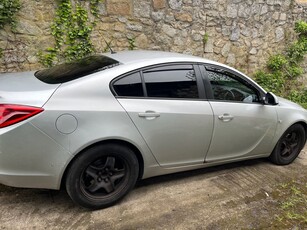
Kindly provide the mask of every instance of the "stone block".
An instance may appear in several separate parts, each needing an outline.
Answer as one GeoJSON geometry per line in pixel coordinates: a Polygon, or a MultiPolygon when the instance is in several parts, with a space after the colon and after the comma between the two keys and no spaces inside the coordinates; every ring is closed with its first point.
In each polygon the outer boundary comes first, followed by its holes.
{"type": "Polygon", "coordinates": [[[281,21],[285,21],[287,18],[287,14],[285,13],[281,13],[280,15],[280,19],[281,21]]]}
{"type": "Polygon", "coordinates": [[[134,31],[139,31],[140,33],[143,29],[143,26],[141,24],[133,23],[128,23],[127,25],[127,29],[134,31]]]}
{"type": "Polygon", "coordinates": [[[182,0],[169,0],[169,5],[171,9],[176,10],[180,10],[182,6],[182,0]]]}
{"type": "Polygon", "coordinates": [[[257,54],[257,49],[253,47],[250,51],[249,53],[253,55],[257,54]]]}
{"type": "Polygon", "coordinates": [[[170,37],[174,37],[176,34],[176,29],[175,29],[169,25],[164,24],[162,27],[162,32],[170,37]]]}
{"type": "Polygon", "coordinates": [[[236,62],[236,59],[235,54],[231,53],[230,53],[227,58],[226,63],[229,65],[234,66],[236,62]]]}
{"type": "Polygon", "coordinates": [[[36,36],[38,35],[42,35],[42,30],[32,21],[24,20],[18,21],[16,29],[17,33],[24,34],[32,35],[36,36]]]}
{"type": "Polygon", "coordinates": [[[145,49],[148,48],[149,42],[147,36],[144,34],[139,35],[137,38],[136,36],[135,42],[136,46],[141,49],[145,49]]]}
{"type": "Polygon", "coordinates": [[[307,0],[295,0],[296,2],[300,4],[301,3],[307,3],[307,0]]]}
{"type": "Polygon", "coordinates": [[[154,0],[152,1],[153,5],[153,9],[156,10],[162,9],[166,7],[166,3],[165,0],[154,0]]]}
{"type": "Polygon", "coordinates": [[[281,27],[277,27],[275,31],[275,38],[276,42],[279,42],[283,40],[285,35],[284,33],[284,29],[281,27]]]}
{"type": "Polygon", "coordinates": [[[227,8],[227,17],[232,18],[236,18],[238,15],[237,5],[231,4],[232,5],[228,5],[227,8]]]}
{"type": "Polygon", "coordinates": [[[132,11],[132,4],[131,0],[108,0],[106,6],[108,15],[131,15],[132,11]]]}
{"type": "Polygon", "coordinates": [[[180,21],[187,22],[192,22],[193,20],[192,16],[188,13],[178,13],[176,14],[175,15],[175,19],[180,21]]]}
{"type": "Polygon", "coordinates": [[[264,14],[268,13],[268,6],[267,5],[263,5],[260,12],[260,15],[264,15],[264,14]]]}
{"type": "Polygon", "coordinates": [[[213,53],[213,40],[210,38],[209,38],[205,45],[205,52],[208,53],[213,53]]]}
{"type": "Polygon", "coordinates": [[[230,40],[233,41],[238,41],[240,37],[240,28],[237,27],[233,29],[230,36],[230,40]]]}
{"type": "Polygon", "coordinates": [[[158,11],[157,12],[153,11],[151,14],[151,18],[155,21],[159,21],[163,19],[165,15],[164,12],[158,11]]]}
{"type": "Polygon", "coordinates": [[[145,0],[147,1],[142,0],[144,1],[134,1],[134,7],[133,12],[134,10],[134,16],[138,17],[149,18],[150,18],[150,10],[151,4],[150,0],[145,0]]]}
{"type": "Polygon", "coordinates": [[[229,42],[227,43],[223,46],[223,47],[221,51],[222,56],[224,57],[228,57],[230,51],[231,45],[229,42]]]}

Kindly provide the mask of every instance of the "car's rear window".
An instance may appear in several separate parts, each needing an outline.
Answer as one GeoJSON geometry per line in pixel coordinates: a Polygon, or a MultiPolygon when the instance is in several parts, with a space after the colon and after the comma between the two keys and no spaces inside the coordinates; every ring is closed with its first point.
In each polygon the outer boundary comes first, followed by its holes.
{"type": "Polygon", "coordinates": [[[53,84],[63,83],[77,79],[85,76],[89,74],[119,65],[119,62],[113,59],[106,56],[100,55],[93,55],[95,56],[90,56],[73,62],[60,64],[47,69],[41,70],[36,72],[35,75],[38,79],[46,83],[53,84]]]}

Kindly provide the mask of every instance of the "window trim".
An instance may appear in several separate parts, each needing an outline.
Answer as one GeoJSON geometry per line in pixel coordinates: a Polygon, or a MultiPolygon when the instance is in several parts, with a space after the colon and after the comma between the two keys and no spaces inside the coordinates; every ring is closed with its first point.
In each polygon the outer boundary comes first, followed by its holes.
{"type": "MultiPolygon", "coordinates": [[[[220,102],[237,103],[248,104],[263,104],[261,101],[265,94],[262,90],[249,79],[245,77],[241,74],[240,73],[224,67],[222,66],[217,65],[213,64],[209,64],[203,63],[203,75],[204,73],[203,79],[205,86],[207,94],[207,97],[209,101],[220,102]],[[212,86],[209,78],[208,77],[208,72],[210,67],[213,68],[219,69],[225,72],[225,74],[243,84],[249,88],[251,88],[257,93],[259,98],[259,102],[246,102],[238,101],[222,100],[218,100],[214,99],[212,88],[212,86]],[[206,85],[210,85],[207,88],[206,85]]],[[[220,72],[218,71],[217,71],[215,72],[220,72]]]]}
{"type": "Polygon", "coordinates": [[[122,74],[116,77],[110,81],[109,87],[111,91],[115,98],[124,99],[135,99],[166,100],[181,100],[198,101],[205,100],[207,101],[205,90],[202,79],[201,72],[198,65],[201,63],[189,62],[171,62],[169,63],[164,63],[147,66],[122,74]],[[164,68],[166,70],[177,69],[173,67],[177,65],[179,66],[182,65],[191,65],[195,73],[198,92],[198,98],[178,98],[156,97],[148,97],[146,86],[146,84],[144,78],[143,72],[147,72],[145,71],[156,68],[161,68],[161,72],[164,68]],[[138,71],[141,76],[142,85],[143,89],[144,97],[128,96],[118,96],[114,88],[114,83],[122,78],[126,77],[132,74],[136,73],[138,71]]]}

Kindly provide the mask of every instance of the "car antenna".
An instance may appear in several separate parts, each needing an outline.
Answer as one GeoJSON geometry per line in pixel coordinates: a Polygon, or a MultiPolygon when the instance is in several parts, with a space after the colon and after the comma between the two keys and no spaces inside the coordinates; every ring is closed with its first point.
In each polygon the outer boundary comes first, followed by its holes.
{"type": "Polygon", "coordinates": [[[106,44],[108,49],[110,50],[111,54],[115,54],[116,52],[112,50],[111,45],[112,40],[109,42],[107,42],[104,38],[104,40],[106,44]]]}

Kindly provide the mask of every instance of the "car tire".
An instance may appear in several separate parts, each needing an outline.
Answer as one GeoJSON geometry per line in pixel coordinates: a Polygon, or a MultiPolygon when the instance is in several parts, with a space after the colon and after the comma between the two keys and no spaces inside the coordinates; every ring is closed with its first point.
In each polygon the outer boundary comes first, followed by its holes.
{"type": "Polygon", "coordinates": [[[305,130],[303,126],[299,124],[294,124],[286,130],[279,140],[270,156],[270,160],[274,163],[278,165],[286,165],[292,163],[297,157],[304,146],[306,141],[306,135],[305,130]]]}
{"type": "Polygon", "coordinates": [[[137,158],[132,150],[122,145],[108,144],[92,147],[84,152],[74,160],[69,169],[66,178],[66,189],[69,195],[74,202],[86,208],[93,209],[99,209],[108,207],[119,201],[121,199],[134,187],[138,177],[139,170],[139,166],[137,158]]]}

